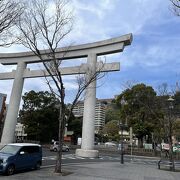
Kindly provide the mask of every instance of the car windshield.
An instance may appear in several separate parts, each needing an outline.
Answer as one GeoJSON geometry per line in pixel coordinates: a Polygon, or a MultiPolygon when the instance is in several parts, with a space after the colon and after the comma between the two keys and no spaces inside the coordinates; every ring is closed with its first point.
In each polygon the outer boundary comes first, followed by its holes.
{"type": "Polygon", "coordinates": [[[0,151],[0,153],[4,153],[13,154],[13,155],[17,153],[21,147],[19,146],[11,145],[7,145],[3,147],[0,151]]]}

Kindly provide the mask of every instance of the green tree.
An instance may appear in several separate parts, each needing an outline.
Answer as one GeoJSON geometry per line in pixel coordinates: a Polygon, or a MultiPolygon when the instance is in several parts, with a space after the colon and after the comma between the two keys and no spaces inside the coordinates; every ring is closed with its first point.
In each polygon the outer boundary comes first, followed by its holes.
{"type": "Polygon", "coordinates": [[[59,111],[57,107],[57,102],[58,102],[54,95],[46,91],[46,92],[41,91],[39,92],[32,91],[25,93],[26,94],[22,97],[23,101],[23,106],[21,111],[20,112],[20,120],[25,126],[25,131],[28,135],[28,139],[38,140],[42,142],[49,142],[53,139],[57,139],[58,137],[58,117],[59,111]]]}
{"type": "Polygon", "coordinates": [[[160,138],[163,139],[168,142],[168,136],[173,137],[171,136],[175,136],[178,139],[180,137],[179,130],[180,128],[179,128],[180,106],[180,92],[175,92],[175,93],[172,97],[174,100],[172,102],[168,102],[168,100],[170,96],[167,95],[161,96],[158,97],[159,103],[162,106],[158,109],[162,112],[163,116],[163,117],[160,122],[160,126],[158,130],[159,134],[160,132],[161,134],[160,138]],[[172,133],[170,134],[169,135],[170,128],[172,133]],[[171,120],[168,119],[170,118],[171,120]]]}
{"type": "Polygon", "coordinates": [[[177,141],[180,141],[180,119],[177,119],[174,124],[173,127],[174,134],[176,138],[177,141]]]}
{"type": "Polygon", "coordinates": [[[106,111],[105,120],[106,124],[107,123],[112,120],[119,120],[119,116],[120,116],[119,110],[115,109],[110,109],[106,111]]]}
{"type": "Polygon", "coordinates": [[[116,141],[117,140],[119,136],[118,131],[119,133],[118,121],[116,120],[111,120],[113,121],[108,121],[110,122],[106,123],[102,131],[104,135],[108,137],[109,141],[110,140],[116,141]]]}
{"type": "Polygon", "coordinates": [[[174,116],[173,131],[173,135],[175,136],[177,140],[180,140],[180,92],[178,91],[177,91],[174,96],[173,99],[174,97],[174,108],[173,112],[174,116]]]}
{"type": "Polygon", "coordinates": [[[147,134],[150,137],[154,131],[155,127],[159,126],[159,119],[162,116],[158,108],[158,103],[156,95],[156,93],[153,88],[144,84],[137,84],[130,89],[126,89],[123,93],[118,96],[117,100],[117,104],[120,108],[120,118],[122,121],[122,123],[127,123],[128,125],[133,127],[133,131],[138,139],[139,145],[139,147],[142,147],[143,139],[147,134]]]}

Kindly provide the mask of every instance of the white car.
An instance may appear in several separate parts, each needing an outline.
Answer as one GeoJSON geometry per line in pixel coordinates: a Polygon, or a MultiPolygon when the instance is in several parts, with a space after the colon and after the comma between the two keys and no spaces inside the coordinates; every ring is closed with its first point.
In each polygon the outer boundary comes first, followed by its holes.
{"type": "MultiPolygon", "coordinates": [[[[54,152],[58,151],[59,146],[59,142],[58,141],[54,141],[51,145],[50,147],[50,151],[56,151],[54,152]]],[[[67,152],[69,151],[69,146],[65,144],[63,144],[62,151],[67,152]]]]}
{"type": "Polygon", "coordinates": [[[116,147],[118,145],[116,143],[112,142],[106,142],[105,145],[105,147],[116,147]]]}

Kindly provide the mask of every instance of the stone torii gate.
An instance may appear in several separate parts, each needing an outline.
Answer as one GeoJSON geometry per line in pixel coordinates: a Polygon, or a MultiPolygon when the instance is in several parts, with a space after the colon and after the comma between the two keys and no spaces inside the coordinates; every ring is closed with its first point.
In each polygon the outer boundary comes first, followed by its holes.
{"type": "MultiPolygon", "coordinates": [[[[2,136],[1,140],[1,144],[5,144],[13,142],[14,138],[15,130],[22,93],[24,81],[24,78],[29,78],[44,77],[44,73],[40,70],[31,70],[27,68],[27,64],[41,62],[39,58],[35,56],[33,52],[23,52],[19,53],[9,53],[11,54],[3,53],[0,54],[0,63],[4,65],[17,65],[17,68],[11,72],[0,73],[0,80],[14,79],[13,85],[11,93],[10,100],[6,117],[2,136]]],[[[60,70],[63,75],[68,75],[84,73],[88,76],[87,68],[94,72],[97,70],[100,65],[97,61],[97,56],[111,54],[123,51],[124,47],[131,44],[132,40],[132,34],[128,34],[119,37],[97,42],[74,46],[62,48],[57,49],[56,58],[63,60],[82,58],[87,57],[87,63],[80,66],[69,67],[65,67],[60,70]]],[[[95,115],[96,93],[96,81],[93,81],[86,90],[84,105],[83,123],[82,132],[82,142],[81,149],[76,149],[76,155],[84,157],[98,157],[98,151],[94,150],[94,125],[95,115]]],[[[105,63],[101,71],[105,72],[112,71],[116,71],[120,70],[120,63],[105,63]]],[[[46,54],[49,50],[42,50],[43,58],[46,62],[50,60],[46,54]]],[[[49,74],[45,72],[47,75],[49,74]]]]}

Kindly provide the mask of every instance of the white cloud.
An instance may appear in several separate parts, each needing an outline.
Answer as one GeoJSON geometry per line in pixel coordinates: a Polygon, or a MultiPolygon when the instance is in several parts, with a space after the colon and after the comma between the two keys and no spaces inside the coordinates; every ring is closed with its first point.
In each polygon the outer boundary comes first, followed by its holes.
{"type": "MultiPolygon", "coordinates": [[[[86,1],[81,1],[81,2],[78,0],[74,0],[72,1],[76,9],[76,12],[81,11],[85,11],[93,14],[99,18],[99,19],[103,19],[106,15],[107,11],[115,9],[114,8],[114,3],[111,2],[113,1],[107,0],[102,0],[88,1],[90,2],[86,1]]],[[[115,3],[115,0],[114,1],[115,3]]]]}
{"type": "Polygon", "coordinates": [[[7,66],[0,64],[0,72],[11,72],[11,71],[16,69],[16,65],[9,65],[7,66]]]}
{"type": "Polygon", "coordinates": [[[80,43],[84,43],[96,41],[120,35],[132,32],[134,34],[139,34],[144,33],[144,27],[151,26],[155,24],[159,24],[162,19],[164,15],[164,11],[168,11],[168,3],[161,0],[157,0],[155,3],[152,1],[146,0],[140,1],[142,0],[125,0],[127,1],[121,0],[106,0],[108,1],[102,0],[87,1],[81,0],[82,1],[77,0],[73,0],[73,5],[75,9],[75,21],[74,28],[71,35],[69,36],[68,40],[74,42],[76,44],[80,43]]]}
{"type": "Polygon", "coordinates": [[[11,45],[10,47],[0,47],[0,53],[8,53],[23,52],[30,50],[26,48],[21,45],[13,44],[15,45],[11,45]]]}
{"type": "MultiPolygon", "coordinates": [[[[106,59],[108,63],[113,61],[117,62],[121,61],[121,71],[119,72],[111,73],[105,80],[105,84],[96,91],[102,97],[113,97],[114,93],[119,93],[118,89],[121,89],[121,82],[131,79],[139,81],[143,80],[153,85],[165,80],[169,81],[168,74],[172,80],[173,75],[179,72],[180,66],[179,60],[180,54],[179,48],[180,46],[180,38],[179,17],[175,17],[169,10],[169,1],[159,0],[154,1],[146,0],[93,0],[89,1],[85,0],[72,0],[72,8],[74,8],[75,16],[75,22],[72,34],[69,34],[65,44],[78,44],[92,42],[122,35],[128,33],[133,33],[134,39],[131,46],[126,47],[124,51],[121,54],[109,55],[106,59]],[[138,68],[145,69],[142,74],[138,68]],[[113,84],[113,93],[111,86],[108,85],[111,83],[113,84]],[[157,73],[161,70],[161,74],[157,73]]],[[[37,90],[44,90],[48,89],[45,80],[37,79],[25,80],[24,91],[27,91],[32,89],[37,90]]],[[[64,77],[65,85],[67,90],[76,90],[76,85],[72,82],[76,79],[73,75],[64,77]]],[[[6,49],[0,47],[0,52],[16,52],[25,50],[26,49],[18,46],[13,46],[6,49]]],[[[14,67],[8,68],[10,67],[0,65],[0,72],[4,72],[11,71],[14,67]]],[[[0,84],[0,92],[6,89],[10,92],[10,87],[0,84]]],[[[71,61],[70,63],[65,62],[64,66],[70,65],[71,66],[76,65],[75,61],[71,61]]],[[[81,60],[76,64],[80,64],[85,60],[81,60]]],[[[33,64],[32,69],[38,69],[38,65],[35,68],[33,64]]]]}

